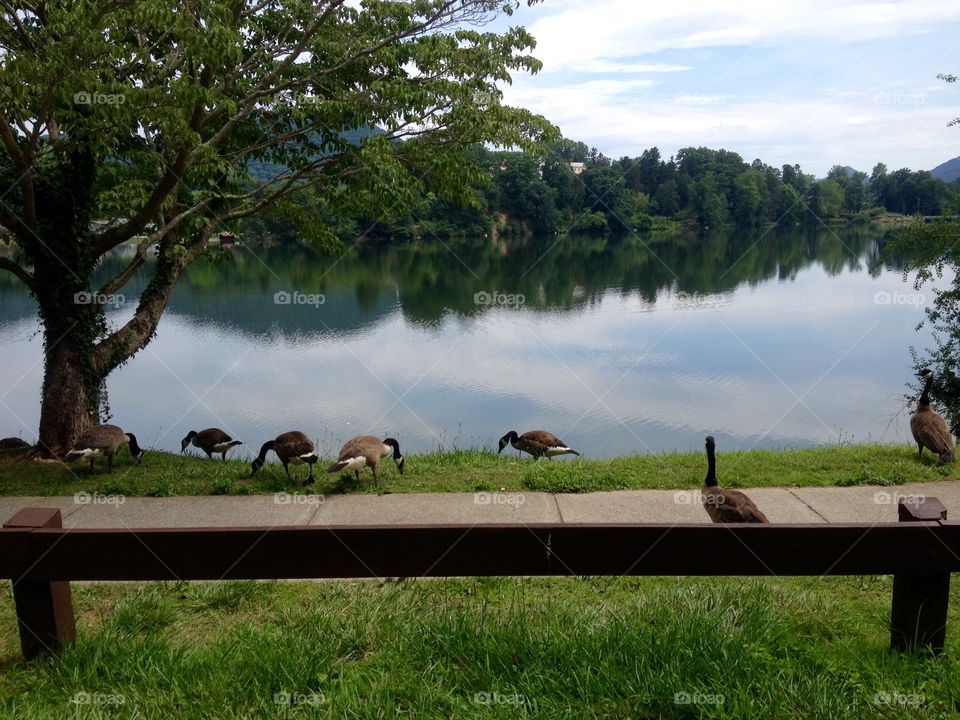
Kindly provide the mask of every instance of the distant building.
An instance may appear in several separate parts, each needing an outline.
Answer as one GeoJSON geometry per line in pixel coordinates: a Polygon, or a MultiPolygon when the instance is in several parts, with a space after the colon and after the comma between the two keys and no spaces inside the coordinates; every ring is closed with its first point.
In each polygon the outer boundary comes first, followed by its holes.
{"type": "Polygon", "coordinates": [[[569,164],[571,168],[575,175],[581,174],[585,169],[585,163],[581,162],[570,162],[569,164]]]}

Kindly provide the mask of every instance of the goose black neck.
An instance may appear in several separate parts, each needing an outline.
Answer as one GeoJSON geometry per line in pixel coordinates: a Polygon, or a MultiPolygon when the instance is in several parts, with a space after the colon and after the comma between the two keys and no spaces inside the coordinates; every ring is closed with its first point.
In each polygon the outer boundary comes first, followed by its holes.
{"type": "Polygon", "coordinates": [[[267,452],[274,449],[275,441],[271,440],[264,443],[261,448],[258,457],[258,459],[261,463],[265,461],[267,452]]]}
{"type": "Polygon", "coordinates": [[[717,486],[715,451],[714,446],[708,444],[706,447],[708,466],[707,474],[704,482],[706,486],[711,487],[717,486]]]}
{"type": "Polygon", "coordinates": [[[506,438],[509,443],[514,444],[518,441],[519,437],[518,432],[511,430],[506,436],[506,438]]]}
{"type": "Polygon", "coordinates": [[[933,379],[934,377],[930,376],[926,379],[922,393],[919,399],[919,404],[924,405],[930,405],[929,393],[932,387],[933,379]]]}
{"type": "Polygon", "coordinates": [[[129,440],[129,445],[132,455],[137,456],[142,452],[141,448],[138,444],[136,437],[133,433],[126,433],[127,437],[129,440]]]}
{"type": "Polygon", "coordinates": [[[383,442],[383,444],[392,447],[393,451],[393,459],[397,460],[401,458],[401,452],[400,454],[399,444],[397,440],[392,438],[386,438],[383,442]]]}

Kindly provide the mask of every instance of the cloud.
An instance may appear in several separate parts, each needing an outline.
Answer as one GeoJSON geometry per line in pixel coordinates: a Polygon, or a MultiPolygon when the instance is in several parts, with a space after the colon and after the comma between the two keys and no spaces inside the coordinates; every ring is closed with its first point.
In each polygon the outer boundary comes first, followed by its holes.
{"type": "Polygon", "coordinates": [[[536,56],[543,61],[545,73],[582,69],[596,62],[639,57],[667,50],[780,43],[814,39],[848,43],[937,30],[943,23],[960,21],[960,4],[929,0],[913,0],[901,2],[833,2],[822,0],[766,2],[759,0],[720,4],[713,0],[675,0],[669,3],[639,3],[634,0],[600,0],[590,3],[562,2],[543,7],[528,28],[537,40],[536,56]]]}

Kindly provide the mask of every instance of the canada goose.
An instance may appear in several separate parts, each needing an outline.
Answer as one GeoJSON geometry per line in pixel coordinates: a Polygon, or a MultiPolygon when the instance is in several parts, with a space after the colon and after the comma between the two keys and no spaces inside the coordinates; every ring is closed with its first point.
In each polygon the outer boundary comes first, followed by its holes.
{"type": "Polygon", "coordinates": [[[273,440],[268,441],[262,445],[258,457],[253,460],[251,475],[255,474],[264,464],[267,452],[273,449],[281,462],[287,475],[288,479],[292,481],[288,467],[288,463],[299,464],[305,463],[309,465],[309,477],[304,481],[304,485],[314,483],[313,466],[319,459],[315,452],[314,445],[304,433],[297,431],[291,431],[280,434],[273,440]]]}
{"type": "Polygon", "coordinates": [[[392,453],[393,459],[402,476],[404,467],[404,459],[400,451],[398,441],[392,438],[387,438],[382,440],[375,436],[356,436],[346,442],[341,449],[337,462],[332,465],[327,469],[327,473],[334,473],[345,469],[354,471],[358,482],[360,470],[366,467],[371,469],[375,485],[378,485],[377,468],[380,459],[392,453]]]}
{"type": "Polygon", "coordinates": [[[708,515],[714,523],[765,523],[769,522],[765,515],[761,512],[750,498],[740,491],[720,488],[716,478],[715,439],[711,436],[707,436],[705,445],[708,463],[708,469],[702,490],[703,504],[708,515]]]}
{"type": "Polygon", "coordinates": [[[518,436],[516,432],[511,430],[499,440],[499,455],[509,442],[516,449],[529,453],[536,459],[542,456],[550,457],[567,454],[581,455],[571,448],[553,434],[543,430],[532,430],[518,436]]]}
{"type": "Polygon", "coordinates": [[[191,443],[196,447],[202,450],[211,458],[213,452],[221,453],[222,459],[225,460],[226,452],[232,447],[243,444],[242,441],[236,440],[219,428],[208,428],[198,432],[191,430],[181,442],[182,454],[191,443]]]}
{"type": "Polygon", "coordinates": [[[22,449],[26,449],[32,446],[27,442],[18,437],[8,437],[0,439],[0,450],[22,449]]]}
{"type": "Polygon", "coordinates": [[[95,458],[103,456],[107,457],[108,472],[112,472],[112,458],[121,446],[128,444],[136,465],[140,465],[145,450],[140,447],[134,434],[124,432],[120,427],[109,424],[95,425],[83,432],[74,445],[74,449],[67,453],[65,457],[65,462],[73,462],[84,458],[89,459],[92,472],[95,458]]]}
{"type": "Polygon", "coordinates": [[[954,462],[954,439],[943,417],[932,409],[930,405],[929,392],[932,386],[934,374],[932,370],[925,368],[918,375],[925,383],[916,411],[911,416],[910,425],[913,436],[918,446],[918,458],[922,456],[923,449],[927,448],[939,456],[940,462],[949,463],[954,462]]]}

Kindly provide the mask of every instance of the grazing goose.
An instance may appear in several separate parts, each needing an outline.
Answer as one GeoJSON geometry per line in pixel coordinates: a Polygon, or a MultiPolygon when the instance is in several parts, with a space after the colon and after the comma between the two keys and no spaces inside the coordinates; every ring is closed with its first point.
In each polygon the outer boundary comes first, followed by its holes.
{"type": "Polygon", "coordinates": [[[222,459],[225,460],[226,452],[232,447],[243,444],[242,441],[236,440],[219,428],[208,428],[198,432],[191,430],[181,442],[182,454],[191,443],[196,447],[203,450],[210,459],[214,452],[221,453],[222,459]]]}
{"type": "Polygon", "coordinates": [[[508,443],[518,450],[526,452],[536,459],[542,456],[550,457],[567,454],[581,455],[571,448],[553,434],[543,430],[532,430],[518,436],[516,432],[512,430],[499,440],[499,455],[508,443]]]}
{"type": "Polygon", "coordinates": [[[923,449],[927,448],[937,455],[942,463],[950,463],[954,461],[954,439],[943,417],[932,409],[930,405],[929,393],[933,382],[934,373],[929,369],[922,369],[918,375],[926,381],[916,410],[911,416],[910,425],[913,436],[918,446],[918,458],[922,456],[923,449]]]}
{"type": "Polygon", "coordinates": [[[401,475],[403,474],[404,462],[397,440],[388,438],[382,440],[375,436],[356,436],[348,441],[342,447],[337,461],[327,469],[327,473],[334,473],[345,469],[354,471],[358,482],[360,470],[366,467],[371,469],[375,485],[378,485],[377,468],[380,459],[391,454],[401,475]]]}
{"type": "Polygon", "coordinates": [[[760,511],[750,498],[740,491],[720,488],[716,478],[715,441],[712,436],[707,436],[705,445],[708,463],[708,469],[702,492],[704,509],[714,523],[765,523],[769,522],[765,515],[760,511]]]}
{"type": "Polygon", "coordinates": [[[112,472],[112,458],[121,446],[128,444],[136,465],[140,465],[145,450],[140,447],[134,434],[124,432],[120,427],[109,424],[95,425],[83,432],[74,445],[74,449],[67,453],[65,457],[65,462],[72,462],[82,459],[89,459],[92,472],[95,458],[104,456],[107,458],[108,472],[112,472]]]}
{"type": "Polygon", "coordinates": [[[288,467],[289,463],[298,464],[309,464],[309,476],[304,482],[304,486],[314,482],[313,467],[319,458],[315,452],[314,445],[304,433],[297,431],[291,431],[280,434],[273,440],[268,441],[262,445],[258,457],[253,460],[251,475],[255,474],[264,464],[267,452],[273,450],[281,462],[287,475],[288,479],[292,481],[288,467]]]}

